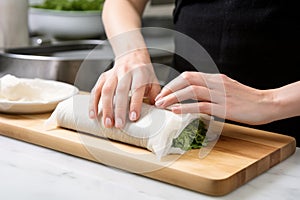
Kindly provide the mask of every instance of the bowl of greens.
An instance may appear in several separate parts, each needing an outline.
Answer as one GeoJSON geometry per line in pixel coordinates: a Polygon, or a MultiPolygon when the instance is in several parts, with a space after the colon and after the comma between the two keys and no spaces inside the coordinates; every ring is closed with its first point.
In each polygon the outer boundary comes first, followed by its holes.
{"type": "Polygon", "coordinates": [[[29,13],[28,20],[30,33],[33,35],[46,35],[54,38],[61,39],[78,39],[99,38],[104,34],[104,30],[101,16],[104,0],[43,0],[38,3],[30,3],[29,13]]]}

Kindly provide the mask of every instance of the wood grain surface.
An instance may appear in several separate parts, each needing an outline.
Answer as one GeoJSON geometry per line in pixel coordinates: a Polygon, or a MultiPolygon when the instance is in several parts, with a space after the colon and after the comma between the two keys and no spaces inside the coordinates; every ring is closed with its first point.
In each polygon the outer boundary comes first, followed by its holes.
{"type": "Polygon", "coordinates": [[[183,155],[169,155],[160,160],[148,150],[94,136],[60,128],[53,128],[45,127],[44,123],[51,114],[23,115],[14,115],[0,114],[0,134],[6,136],[38,145],[76,156],[96,162],[128,171],[134,173],[205,194],[216,196],[224,195],[232,191],[285,159],[294,153],[296,148],[296,143],[294,138],[288,136],[230,124],[225,124],[221,135],[216,145],[205,158],[199,159],[199,150],[193,150],[189,151],[183,155]]]}

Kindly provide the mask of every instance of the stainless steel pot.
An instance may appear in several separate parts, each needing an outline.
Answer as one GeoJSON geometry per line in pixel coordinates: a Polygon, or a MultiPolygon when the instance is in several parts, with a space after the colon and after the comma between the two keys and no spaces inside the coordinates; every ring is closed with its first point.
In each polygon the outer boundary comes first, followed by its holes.
{"type": "Polygon", "coordinates": [[[82,79],[86,81],[77,86],[84,90],[89,90],[96,81],[99,75],[106,69],[111,67],[113,61],[112,57],[104,56],[97,58],[87,58],[89,53],[95,48],[101,48],[101,44],[99,42],[91,41],[86,41],[79,43],[67,43],[56,45],[52,45],[40,47],[19,48],[13,49],[7,49],[4,53],[0,54],[0,76],[7,74],[12,74],[19,77],[30,78],[40,78],[61,81],[74,84],[76,79],[82,79]],[[83,78],[77,74],[83,62],[84,60],[85,67],[89,67],[93,70],[86,70],[86,73],[81,75],[85,77],[83,78]]]}
{"type": "MultiPolygon", "coordinates": [[[[96,82],[101,73],[109,69],[113,66],[113,60],[114,56],[109,45],[105,44],[105,42],[97,40],[86,40],[88,41],[64,42],[59,44],[40,46],[25,48],[8,49],[3,53],[0,54],[0,77],[6,74],[11,74],[19,77],[30,78],[38,78],[56,80],[76,85],[81,90],[90,91],[96,82]]],[[[172,54],[167,52],[159,52],[157,51],[153,53],[152,62],[162,64],[160,65],[154,65],[159,79],[163,86],[163,81],[168,75],[168,69],[161,65],[170,65],[172,58],[172,54]]]]}

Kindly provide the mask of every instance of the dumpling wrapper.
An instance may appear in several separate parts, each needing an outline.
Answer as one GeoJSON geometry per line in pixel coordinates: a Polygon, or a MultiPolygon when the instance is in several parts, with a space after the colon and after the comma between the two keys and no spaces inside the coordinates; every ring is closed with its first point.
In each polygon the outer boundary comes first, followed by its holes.
{"type": "MultiPolygon", "coordinates": [[[[143,103],[142,108],[142,112],[139,120],[136,122],[127,121],[126,125],[123,129],[111,128],[105,128],[102,123],[102,114],[96,119],[90,119],[88,114],[89,95],[84,95],[80,94],[72,97],[59,103],[54,111],[46,123],[78,131],[118,141],[145,148],[153,152],[159,158],[169,154],[182,154],[186,151],[180,150],[182,149],[172,147],[172,142],[182,131],[185,127],[195,119],[203,119],[207,121],[208,117],[202,114],[183,114],[179,115],[167,110],[157,108],[149,104],[143,103]]],[[[102,110],[101,107],[101,103],[99,103],[99,114],[102,110]]]]}

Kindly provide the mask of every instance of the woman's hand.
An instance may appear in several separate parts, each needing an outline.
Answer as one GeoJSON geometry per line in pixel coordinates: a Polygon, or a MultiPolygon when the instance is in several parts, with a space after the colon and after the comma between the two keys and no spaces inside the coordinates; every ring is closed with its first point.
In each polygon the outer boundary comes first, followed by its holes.
{"type": "Polygon", "coordinates": [[[98,111],[98,105],[101,97],[103,121],[105,127],[110,128],[114,126],[117,128],[122,128],[125,124],[127,112],[131,121],[135,121],[139,119],[141,111],[142,102],[144,97],[148,97],[150,103],[154,104],[154,99],[160,91],[160,87],[153,68],[148,51],[143,49],[138,49],[123,55],[116,59],[114,67],[110,70],[102,74],[99,78],[91,93],[89,112],[91,118],[96,118],[98,111]]]}
{"type": "Polygon", "coordinates": [[[116,57],[114,67],[101,75],[91,92],[90,99],[89,112],[90,118],[96,118],[98,114],[98,105],[101,98],[102,109],[103,123],[105,127],[110,128],[114,126],[121,129],[125,124],[127,111],[131,121],[135,121],[139,119],[141,111],[142,101],[145,96],[149,98],[150,103],[154,103],[154,98],[160,91],[160,87],[157,80],[143,36],[141,33],[141,19],[148,0],[128,0],[124,1],[114,0],[106,0],[104,4],[102,15],[105,31],[116,57]],[[128,97],[131,93],[131,98],[128,97]]]}
{"type": "Polygon", "coordinates": [[[208,74],[197,72],[185,72],[172,81],[162,89],[161,93],[156,98],[156,107],[165,108],[169,106],[174,113],[195,113],[199,112],[231,120],[254,125],[267,123],[273,121],[276,117],[276,113],[278,113],[278,108],[275,104],[274,97],[274,90],[260,90],[249,87],[238,82],[222,74],[208,74]],[[174,104],[189,99],[193,99],[198,101],[196,103],[174,104]]]}

